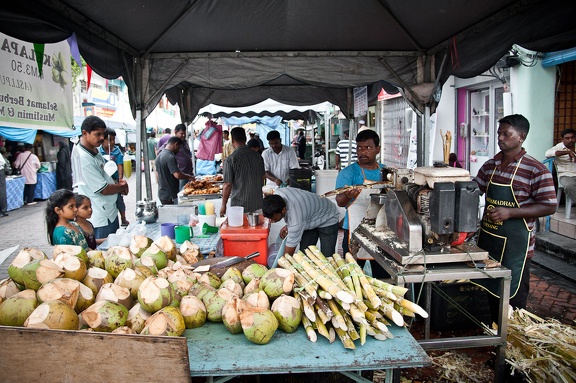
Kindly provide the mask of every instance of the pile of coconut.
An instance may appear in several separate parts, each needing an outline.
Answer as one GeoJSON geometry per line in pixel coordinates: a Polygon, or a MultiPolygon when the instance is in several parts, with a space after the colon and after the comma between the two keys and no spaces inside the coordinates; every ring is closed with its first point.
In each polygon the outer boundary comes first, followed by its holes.
{"type": "Polygon", "coordinates": [[[192,266],[201,256],[198,246],[186,241],[179,249],[168,236],[154,241],[144,236],[135,235],[129,247],[113,247],[106,251],[85,251],[80,246],[56,245],[51,259],[39,249],[25,248],[18,253],[8,269],[9,278],[0,282],[0,325],[38,328],[168,336],[181,336],[185,330],[203,326],[206,320],[213,322],[222,322],[232,334],[243,332],[250,341],[259,344],[267,343],[278,328],[287,332],[294,332],[301,322],[302,312],[300,302],[290,295],[294,282],[294,273],[284,269],[270,269],[255,263],[241,271],[230,267],[221,278],[212,272],[195,273],[192,266]]]}

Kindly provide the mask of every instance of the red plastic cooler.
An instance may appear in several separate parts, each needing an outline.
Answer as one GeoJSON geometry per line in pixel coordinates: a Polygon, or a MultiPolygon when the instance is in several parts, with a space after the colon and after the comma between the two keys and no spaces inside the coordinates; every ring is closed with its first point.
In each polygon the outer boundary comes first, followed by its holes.
{"type": "Polygon", "coordinates": [[[261,254],[254,259],[256,262],[263,265],[267,265],[268,239],[270,228],[270,220],[260,215],[260,219],[261,225],[253,226],[249,226],[246,215],[244,214],[243,226],[239,227],[233,227],[228,225],[228,220],[225,220],[220,227],[220,236],[223,242],[223,256],[245,256],[257,251],[261,254]]]}

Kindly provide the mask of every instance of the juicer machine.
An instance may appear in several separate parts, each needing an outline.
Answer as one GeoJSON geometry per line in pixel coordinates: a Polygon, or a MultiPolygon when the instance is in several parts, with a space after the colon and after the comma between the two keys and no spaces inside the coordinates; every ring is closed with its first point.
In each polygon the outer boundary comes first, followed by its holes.
{"type": "Polygon", "coordinates": [[[479,220],[479,190],[477,184],[471,180],[469,172],[465,169],[449,167],[420,167],[413,169],[402,169],[386,168],[382,169],[383,180],[389,180],[386,184],[373,186],[382,192],[373,194],[364,219],[352,234],[351,251],[357,253],[358,258],[390,257],[400,265],[421,265],[426,264],[482,261],[488,258],[487,252],[479,248],[473,242],[465,240],[477,231],[479,220]]]}

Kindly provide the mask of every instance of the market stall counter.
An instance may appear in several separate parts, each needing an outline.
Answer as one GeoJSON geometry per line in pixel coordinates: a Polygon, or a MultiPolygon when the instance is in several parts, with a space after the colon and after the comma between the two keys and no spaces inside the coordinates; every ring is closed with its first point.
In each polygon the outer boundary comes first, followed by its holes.
{"type": "Polygon", "coordinates": [[[23,196],[24,192],[25,178],[22,176],[7,176],[6,179],[7,206],[8,211],[17,209],[23,206],[24,202],[23,196]]]}
{"type": "Polygon", "coordinates": [[[37,182],[34,197],[36,199],[44,200],[48,199],[53,192],[56,191],[56,172],[43,172],[41,173],[37,173],[37,182]]]}

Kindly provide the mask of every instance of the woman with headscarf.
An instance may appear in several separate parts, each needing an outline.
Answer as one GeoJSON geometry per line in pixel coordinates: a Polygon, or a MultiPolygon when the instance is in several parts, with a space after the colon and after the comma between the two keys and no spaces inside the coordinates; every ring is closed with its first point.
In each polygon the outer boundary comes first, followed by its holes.
{"type": "Polygon", "coordinates": [[[59,141],[59,146],[60,148],[57,154],[56,177],[57,189],[65,189],[72,190],[72,178],[71,157],[71,153],[67,141],[63,140],[64,141],[59,141]]]}

